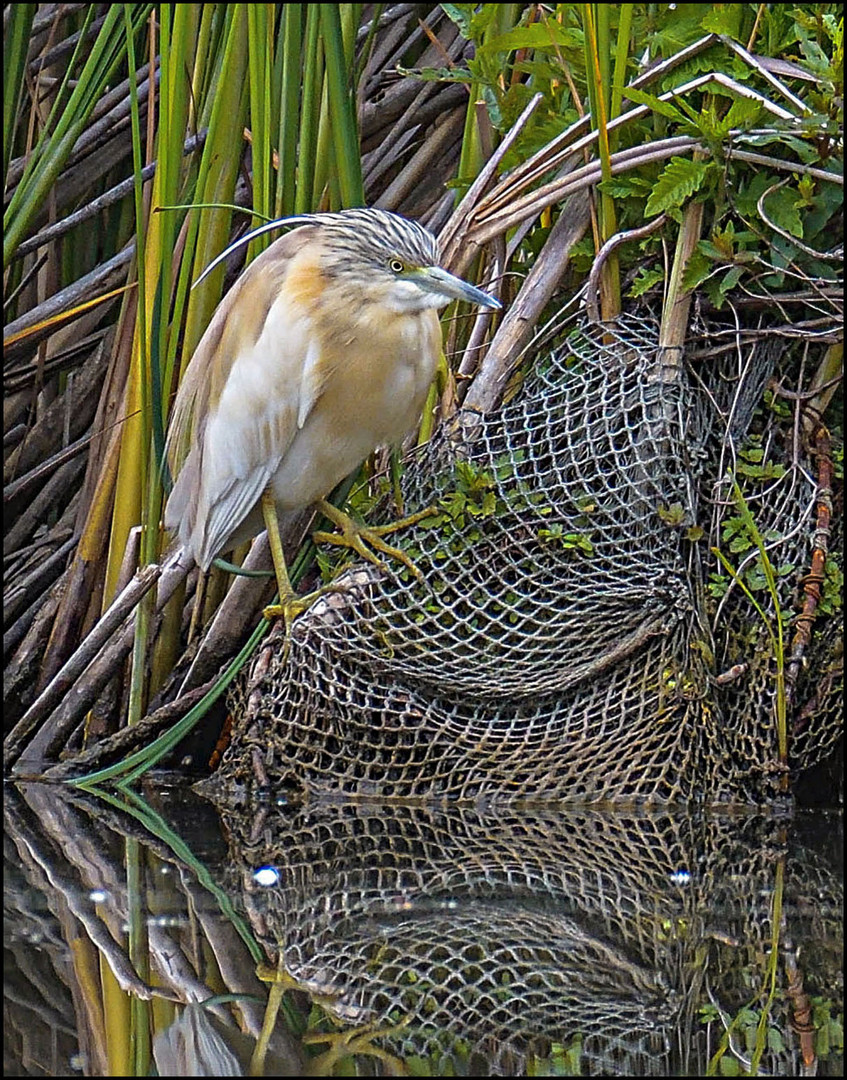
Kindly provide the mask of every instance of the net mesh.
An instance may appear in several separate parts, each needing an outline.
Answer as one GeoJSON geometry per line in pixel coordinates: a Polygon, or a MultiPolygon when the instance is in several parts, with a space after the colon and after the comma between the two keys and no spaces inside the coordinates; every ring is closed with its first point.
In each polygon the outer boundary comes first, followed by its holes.
{"type": "MultiPolygon", "coordinates": [[[[707,592],[707,553],[734,511],[724,476],[753,427],[762,440],[761,397],[780,353],[768,342],[750,347],[741,371],[682,368],[663,353],[654,322],[630,316],[603,330],[579,328],[534,368],[506,406],[488,416],[461,410],[406,469],[403,494],[407,511],[436,506],[438,514],[403,533],[400,542],[422,574],[420,580],[397,564],[384,572],[355,565],[340,576],[345,590],[320,599],[295,625],[288,656],[272,633],[235,705],[233,742],[206,790],[229,799],[249,798],[256,787],[293,788],[328,796],[476,800],[491,798],[675,802],[767,799],[777,793],[775,691],[769,629],[738,587],[719,600],[707,592]],[[716,676],[736,664],[745,670],[740,680],[724,685],[716,676]]],[[[795,463],[762,498],[757,487],[747,488],[757,526],[771,541],[775,559],[801,570],[808,565],[816,493],[809,467],[795,463]]],[[[824,705],[793,739],[792,761],[806,769],[830,749],[840,727],[832,705],[824,705]]],[[[779,577],[780,607],[789,610],[796,598],[797,575],[779,577]]],[[[780,444],[770,438],[759,460],[778,459],[780,444]]],[[[825,628],[822,650],[835,650],[836,633],[825,628]]],[[[772,629],[768,595],[757,596],[772,629]]],[[[839,676],[833,672],[830,699],[840,694],[839,676]]]]}
{"type": "MultiPolygon", "coordinates": [[[[385,1042],[411,1066],[415,1057],[429,1061],[429,1073],[447,1075],[563,1075],[562,1069],[530,1071],[531,1062],[574,1053],[565,1075],[702,1075],[724,1031],[718,1022],[710,1048],[702,1042],[701,1006],[712,1000],[730,1016],[767,992],[766,957],[772,941],[774,892],[785,858],[785,822],[761,815],[685,815],[621,813],[585,808],[562,813],[535,809],[481,813],[471,808],[331,806],[325,803],[296,808],[267,805],[256,815],[223,811],[236,854],[230,871],[241,883],[247,916],[266,954],[340,1022],[378,1031],[400,1025],[385,1042]],[[273,866],[279,874],[274,889],[255,882],[256,866],[273,866]]],[[[781,892],[785,942],[818,942],[812,975],[831,987],[840,971],[841,877],[826,855],[789,859],[781,892]]],[[[769,1055],[762,1067],[779,1076],[796,1071],[797,1048],[787,1001],[779,999],[770,1022],[784,1033],[783,1061],[769,1055]]],[[[835,1016],[844,1008],[840,995],[830,1005],[835,1016]]]]}

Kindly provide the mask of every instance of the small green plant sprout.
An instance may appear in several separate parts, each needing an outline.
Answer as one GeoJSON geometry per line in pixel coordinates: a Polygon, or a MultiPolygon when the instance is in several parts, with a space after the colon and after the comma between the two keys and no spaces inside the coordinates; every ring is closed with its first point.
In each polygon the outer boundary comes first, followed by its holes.
{"type": "Polygon", "coordinates": [[[581,533],[565,532],[565,527],[559,523],[553,523],[548,527],[539,529],[537,534],[539,539],[545,544],[557,545],[565,549],[574,549],[579,551],[587,557],[591,558],[594,553],[594,548],[589,538],[581,533]]]}

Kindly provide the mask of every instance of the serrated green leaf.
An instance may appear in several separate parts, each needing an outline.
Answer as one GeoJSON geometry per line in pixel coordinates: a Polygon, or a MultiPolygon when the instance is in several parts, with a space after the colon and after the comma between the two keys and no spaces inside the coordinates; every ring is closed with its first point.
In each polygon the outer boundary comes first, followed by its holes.
{"type": "Polygon", "coordinates": [[[474,81],[474,75],[470,70],[462,68],[406,68],[398,65],[396,70],[399,74],[422,81],[447,82],[469,84],[474,81]]]}
{"type": "Polygon", "coordinates": [[[721,280],[719,285],[721,293],[725,295],[731,291],[737,284],[744,273],[744,267],[736,266],[729,269],[721,280]]]}
{"type": "Polygon", "coordinates": [[[713,263],[696,247],[687,261],[682,278],[682,286],[687,292],[695,289],[706,279],[713,269],[713,263]]]}
{"type": "Polygon", "coordinates": [[[547,20],[543,23],[534,23],[528,26],[517,26],[505,33],[496,36],[487,41],[477,49],[477,56],[484,57],[526,48],[539,49],[551,49],[559,46],[574,47],[582,47],[582,35],[552,20],[547,20]]]}
{"type": "Polygon", "coordinates": [[[720,280],[713,275],[703,282],[702,288],[709,300],[716,310],[721,310],[725,302],[726,298],[720,287],[720,280]]]}
{"type": "Polygon", "coordinates": [[[646,106],[653,112],[680,123],[686,122],[686,117],[681,111],[668,101],[662,101],[656,96],[634,88],[627,88],[626,97],[635,104],[641,104],[646,106]]]}
{"type": "Polygon", "coordinates": [[[661,268],[657,268],[650,270],[646,270],[642,268],[632,285],[629,292],[630,297],[636,298],[642,295],[664,279],[664,272],[661,268]]]}
{"type": "Polygon", "coordinates": [[[708,162],[693,160],[674,156],[665,167],[657,180],[646,207],[646,216],[653,216],[674,208],[680,208],[688,198],[700,189],[708,174],[710,166],[708,162]]]}
{"type": "MultiPolygon", "coordinates": [[[[751,146],[759,148],[769,146],[775,143],[783,145],[793,150],[803,164],[810,164],[821,159],[815,146],[792,134],[768,131],[761,133],[745,133],[737,136],[737,141],[739,145],[751,146]]],[[[818,127],[823,126],[818,121],[818,127]]],[[[772,178],[770,183],[774,182],[772,178]]]]}
{"type": "Polygon", "coordinates": [[[762,114],[763,108],[758,102],[747,98],[735,97],[724,119],[727,126],[727,130],[744,129],[755,126],[762,114]]]}
{"type": "Polygon", "coordinates": [[[470,4],[455,4],[443,3],[440,6],[448,16],[459,28],[461,34],[466,38],[470,38],[470,26],[474,5],[470,4]]]}
{"type": "Polygon", "coordinates": [[[810,39],[806,39],[800,42],[800,48],[807,62],[807,66],[813,73],[821,75],[825,77],[831,77],[832,73],[832,65],[829,58],[817,42],[810,39]]]}
{"type": "Polygon", "coordinates": [[[800,177],[797,184],[797,190],[799,195],[799,199],[797,203],[798,207],[812,207],[816,186],[814,181],[808,174],[800,177]]]}
{"type": "Polygon", "coordinates": [[[734,1077],[741,1075],[741,1067],[738,1061],[733,1057],[725,1053],[720,1059],[719,1066],[721,1075],[734,1077]]]}
{"type": "Polygon", "coordinates": [[[702,31],[726,35],[737,41],[739,37],[743,12],[743,6],[735,4],[715,4],[705,13],[702,22],[702,31]]]}
{"type": "Polygon", "coordinates": [[[768,194],[763,203],[763,209],[767,217],[776,224],[779,228],[795,237],[802,238],[804,234],[802,218],[796,204],[797,200],[796,192],[788,187],[784,187],[768,194]]]}
{"type": "Polygon", "coordinates": [[[722,538],[725,540],[738,533],[746,533],[746,524],[741,517],[734,516],[729,518],[723,523],[722,530],[722,538]]]}

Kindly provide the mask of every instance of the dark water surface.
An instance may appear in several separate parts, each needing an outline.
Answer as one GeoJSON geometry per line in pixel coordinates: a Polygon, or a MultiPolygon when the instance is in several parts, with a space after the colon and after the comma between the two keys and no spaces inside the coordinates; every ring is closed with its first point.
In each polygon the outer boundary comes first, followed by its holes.
{"type": "Polygon", "coordinates": [[[598,809],[411,807],[407,805],[276,805],[272,800],[243,810],[219,809],[192,793],[150,784],[137,796],[82,793],[29,783],[7,788],[5,801],[4,1066],[6,1075],[221,1075],[412,1075],[692,1075],[760,1072],[778,1075],[843,1075],[843,841],[841,816],[821,811],[774,815],[704,811],[695,815],[598,809]]]}

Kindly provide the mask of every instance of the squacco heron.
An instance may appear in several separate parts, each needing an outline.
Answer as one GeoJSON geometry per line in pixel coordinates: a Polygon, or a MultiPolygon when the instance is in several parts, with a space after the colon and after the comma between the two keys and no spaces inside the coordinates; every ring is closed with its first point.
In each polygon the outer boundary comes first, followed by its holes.
{"type": "Polygon", "coordinates": [[[280,542],[278,514],[314,505],[342,531],[335,539],[377,563],[381,553],[409,559],[380,538],[396,526],[367,530],[323,499],[379,446],[399,444],[420,418],[442,348],[438,311],[454,299],[499,309],[497,300],[439,267],[435,237],[418,223],[376,208],[290,217],[258,227],[218,257],[214,266],[234,248],[273,228],[293,224],[299,226],[273,243],[251,263],[219,305],[186,370],[175,403],[168,441],[168,457],[175,483],[165,510],[165,526],[175,531],[204,571],[218,555],[268,528],[280,602],[267,613],[284,615],[286,629],[320,592],[298,597],[291,586],[280,542]]]}

